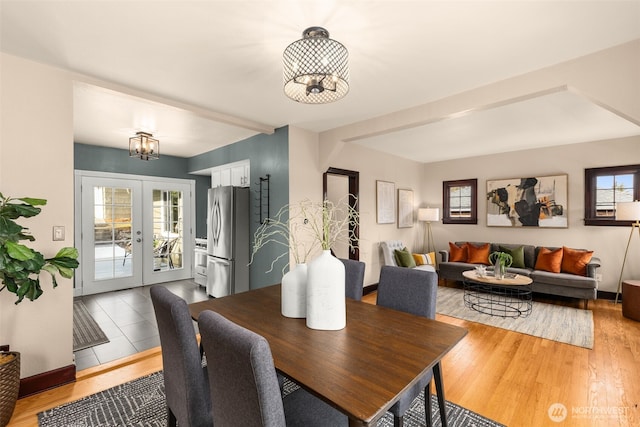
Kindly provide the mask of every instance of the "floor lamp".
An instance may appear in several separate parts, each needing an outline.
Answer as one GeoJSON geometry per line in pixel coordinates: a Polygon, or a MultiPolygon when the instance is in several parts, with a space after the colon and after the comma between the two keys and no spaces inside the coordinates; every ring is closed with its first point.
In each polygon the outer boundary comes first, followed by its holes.
{"type": "Polygon", "coordinates": [[[633,202],[622,202],[616,203],[616,220],[634,221],[632,224],[631,230],[625,252],[620,275],[618,286],[616,293],[615,303],[617,304],[619,295],[621,291],[623,273],[631,240],[636,227],[640,238],[640,201],[635,201],[633,202]]]}
{"type": "MultiPolygon", "coordinates": [[[[435,222],[440,220],[439,208],[420,208],[418,211],[418,221],[426,222],[425,229],[424,249],[425,253],[435,252],[435,244],[433,239],[431,226],[431,222],[435,222]]],[[[434,253],[435,261],[436,266],[437,264],[437,257],[434,253]]]]}

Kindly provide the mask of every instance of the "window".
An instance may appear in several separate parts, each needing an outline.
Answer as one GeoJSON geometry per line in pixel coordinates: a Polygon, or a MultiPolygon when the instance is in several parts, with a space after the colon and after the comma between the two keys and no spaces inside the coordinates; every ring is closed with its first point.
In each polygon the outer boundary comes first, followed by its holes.
{"type": "Polygon", "coordinates": [[[468,180],[443,181],[443,223],[448,224],[477,224],[477,179],[466,179],[468,180]]]}
{"type": "Polygon", "coordinates": [[[585,225],[630,226],[630,221],[616,221],[615,216],[615,203],[620,202],[628,202],[640,199],[640,165],[623,166],[585,169],[585,225]]]}

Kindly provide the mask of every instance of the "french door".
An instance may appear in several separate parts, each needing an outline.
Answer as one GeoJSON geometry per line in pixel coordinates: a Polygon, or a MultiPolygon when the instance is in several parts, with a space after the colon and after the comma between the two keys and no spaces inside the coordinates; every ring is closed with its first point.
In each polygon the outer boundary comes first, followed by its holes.
{"type": "Polygon", "coordinates": [[[83,175],[76,176],[76,194],[80,195],[76,203],[79,213],[76,228],[80,233],[81,265],[79,275],[81,283],[76,282],[76,296],[116,290],[192,277],[192,256],[193,250],[192,225],[192,184],[184,180],[169,180],[128,176],[121,178],[114,174],[83,175]]]}

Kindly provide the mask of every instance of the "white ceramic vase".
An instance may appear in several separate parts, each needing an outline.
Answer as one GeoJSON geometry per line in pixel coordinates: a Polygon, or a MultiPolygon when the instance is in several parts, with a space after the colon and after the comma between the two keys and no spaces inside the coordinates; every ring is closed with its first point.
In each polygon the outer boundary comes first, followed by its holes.
{"type": "Polygon", "coordinates": [[[303,318],[306,316],[307,282],[307,264],[302,263],[296,265],[293,269],[289,270],[282,278],[281,293],[281,312],[283,316],[293,318],[303,318]]]}
{"type": "Polygon", "coordinates": [[[345,277],[344,264],[332,255],[329,250],[324,250],[321,255],[310,262],[308,267],[306,324],[310,329],[327,330],[342,330],[346,325],[345,277]]]}

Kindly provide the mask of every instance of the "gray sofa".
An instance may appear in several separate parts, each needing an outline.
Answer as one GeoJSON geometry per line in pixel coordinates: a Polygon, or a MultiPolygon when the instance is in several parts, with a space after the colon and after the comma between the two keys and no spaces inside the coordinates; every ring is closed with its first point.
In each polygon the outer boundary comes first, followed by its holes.
{"type": "MultiPolygon", "coordinates": [[[[600,264],[600,260],[593,256],[587,267],[586,276],[567,273],[554,273],[534,269],[538,253],[541,248],[531,245],[513,244],[491,243],[490,253],[499,250],[500,246],[510,249],[515,249],[523,245],[525,269],[509,267],[506,271],[530,277],[533,281],[532,286],[533,292],[577,298],[587,300],[593,300],[597,298],[597,290],[596,271],[600,264]]],[[[473,269],[478,265],[462,262],[449,262],[449,250],[440,250],[441,260],[438,273],[440,278],[450,280],[463,281],[462,271],[473,269]]],[[[468,242],[476,246],[481,246],[487,242],[468,242]]],[[[467,242],[454,242],[459,246],[467,242]]],[[[557,249],[552,247],[546,247],[550,249],[557,249]]]]}

